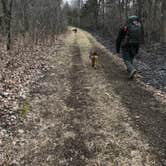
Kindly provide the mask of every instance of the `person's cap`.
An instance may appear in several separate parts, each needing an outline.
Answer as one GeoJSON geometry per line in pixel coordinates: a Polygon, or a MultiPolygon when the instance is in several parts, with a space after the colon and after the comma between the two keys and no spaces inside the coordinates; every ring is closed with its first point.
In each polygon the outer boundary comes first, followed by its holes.
{"type": "Polygon", "coordinates": [[[139,20],[138,16],[134,15],[133,16],[129,16],[127,20],[128,23],[130,23],[134,21],[138,21],[139,20]]]}

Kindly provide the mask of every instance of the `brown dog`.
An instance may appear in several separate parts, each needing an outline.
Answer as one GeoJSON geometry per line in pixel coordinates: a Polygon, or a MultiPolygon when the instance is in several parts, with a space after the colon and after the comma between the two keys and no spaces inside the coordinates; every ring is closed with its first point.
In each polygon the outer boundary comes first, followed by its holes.
{"type": "Polygon", "coordinates": [[[76,35],[77,31],[77,28],[73,28],[72,30],[76,35]]]}
{"type": "Polygon", "coordinates": [[[99,50],[97,47],[93,47],[90,51],[89,57],[91,62],[91,66],[96,69],[98,64],[99,50]]]}

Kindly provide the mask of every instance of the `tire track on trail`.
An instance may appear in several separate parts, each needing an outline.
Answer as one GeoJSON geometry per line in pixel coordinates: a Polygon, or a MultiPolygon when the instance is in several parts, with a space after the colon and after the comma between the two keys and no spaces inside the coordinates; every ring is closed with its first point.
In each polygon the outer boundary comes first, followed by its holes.
{"type": "MultiPolygon", "coordinates": [[[[107,80],[107,84],[111,84],[112,90],[120,97],[120,101],[127,110],[129,116],[132,120],[132,124],[133,128],[139,130],[143,136],[147,138],[148,142],[153,148],[153,150],[155,154],[160,165],[165,165],[166,163],[166,132],[165,128],[166,124],[166,112],[165,114],[166,107],[165,103],[161,103],[153,96],[153,92],[148,90],[148,88],[142,86],[142,85],[138,80],[130,81],[128,80],[126,72],[122,67],[120,63],[118,58],[112,56],[112,57],[107,54],[107,52],[99,59],[102,64],[102,68],[104,76],[107,80]],[[114,59],[115,63],[111,60],[114,59]]],[[[94,43],[94,39],[90,37],[88,37],[88,38],[92,45],[94,43]]],[[[109,88],[106,89],[109,90],[109,88]]]]}
{"type": "Polygon", "coordinates": [[[89,149],[86,143],[87,142],[94,137],[89,133],[85,132],[87,123],[88,124],[90,124],[91,115],[93,114],[92,106],[94,101],[93,100],[88,94],[88,89],[86,89],[87,84],[86,79],[86,75],[84,67],[80,49],[75,38],[71,52],[73,56],[72,59],[72,63],[73,63],[70,71],[69,72],[69,78],[71,86],[71,92],[69,96],[65,99],[66,106],[72,110],[70,112],[66,114],[66,117],[64,123],[67,127],[68,135],[65,141],[64,142],[63,156],[66,160],[68,164],[68,165],[77,166],[79,165],[82,166],[87,164],[89,158],[92,158],[95,153],[89,150],[89,149]]]}

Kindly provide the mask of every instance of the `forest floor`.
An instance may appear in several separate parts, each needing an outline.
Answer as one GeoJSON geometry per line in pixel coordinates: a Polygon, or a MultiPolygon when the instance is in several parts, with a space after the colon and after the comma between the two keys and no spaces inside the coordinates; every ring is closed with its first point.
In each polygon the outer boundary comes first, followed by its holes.
{"type": "MultiPolygon", "coordinates": [[[[142,81],[143,75],[133,80],[129,80],[122,60],[107,49],[92,36],[88,32],[80,30],[75,35],[70,29],[64,36],[58,47],[55,46],[41,51],[49,54],[44,58],[46,67],[41,72],[37,72],[32,75],[39,75],[28,87],[27,97],[21,103],[21,108],[15,110],[19,111],[18,120],[15,114],[7,115],[19,121],[13,125],[6,124],[2,118],[0,119],[3,123],[0,124],[0,165],[3,166],[166,166],[166,94],[142,81]],[[91,68],[89,60],[89,50],[93,45],[97,45],[102,51],[99,61],[99,65],[96,70],[91,68]]],[[[1,111],[1,117],[5,116],[6,112],[1,111]]],[[[41,60],[40,56],[36,58],[41,60]]],[[[40,65],[41,69],[44,65],[40,65]]],[[[7,94],[5,92],[2,97],[7,94]]]]}

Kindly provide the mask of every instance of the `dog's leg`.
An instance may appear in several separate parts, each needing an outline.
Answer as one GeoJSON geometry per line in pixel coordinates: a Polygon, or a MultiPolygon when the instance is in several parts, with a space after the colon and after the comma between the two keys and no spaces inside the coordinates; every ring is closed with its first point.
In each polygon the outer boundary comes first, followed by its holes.
{"type": "Polygon", "coordinates": [[[98,56],[95,56],[95,69],[97,69],[98,63],[98,56]]]}
{"type": "Polygon", "coordinates": [[[95,55],[94,59],[95,61],[94,66],[95,70],[97,66],[96,65],[96,60],[97,60],[95,55]]]}
{"type": "Polygon", "coordinates": [[[95,66],[95,57],[93,57],[91,58],[92,64],[93,69],[95,66]]]}

